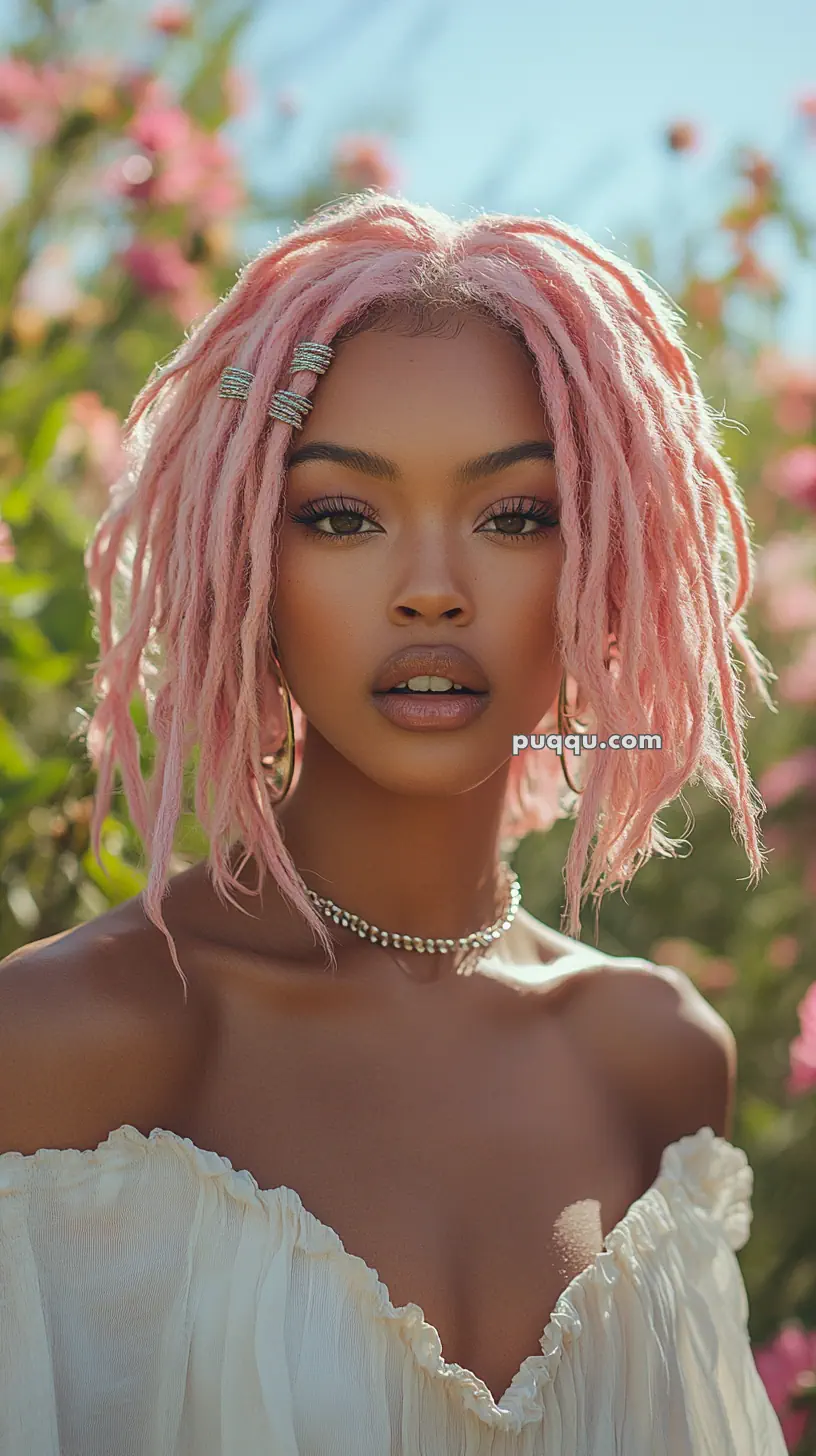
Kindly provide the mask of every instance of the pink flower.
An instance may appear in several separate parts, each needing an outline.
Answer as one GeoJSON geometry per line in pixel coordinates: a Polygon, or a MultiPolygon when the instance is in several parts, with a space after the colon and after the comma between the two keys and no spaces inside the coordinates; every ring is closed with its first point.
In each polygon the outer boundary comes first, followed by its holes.
{"type": "Polygon", "coordinates": [[[659,940],[651,947],[650,956],[655,963],[674,967],[684,973],[695,985],[708,994],[715,994],[732,986],[738,977],[733,963],[725,958],[714,956],[693,941],[681,938],[659,940]]]}
{"type": "MultiPolygon", "coordinates": [[[[738,258],[733,271],[734,276],[747,286],[754,293],[774,294],[779,292],[779,279],[760,258],[753,248],[746,244],[740,244],[738,248],[738,258]]],[[[757,221],[763,214],[760,211],[757,221]]]]}
{"type": "Polygon", "coordinates": [[[761,1347],[754,1346],[752,1351],[757,1368],[779,1420],[788,1449],[792,1452],[801,1440],[808,1422],[807,1410],[797,1410],[790,1405],[791,1397],[806,1387],[813,1378],[816,1365],[816,1333],[806,1331],[798,1321],[788,1321],[774,1338],[761,1347]]]}
{"type": "Polygon", "coordinates": [[[36,256],[20,283],[17,296],[18,302],[36,309],[42,316],[55,319],[73,316],[83,297],[77,285],[69,248],[65,243],[53,242],[44,246],[36,256]]]}
{"type": "Polygon", "coordinates": [[[120,79],[121,88],[134,109],[147,111],[156,108],[163,108],[174,104],[169,88],[163,79],[150,70],[134,68],[124,71],[120,79]]]}
{"type": "Polygon", "coordinates": [[[384,190],[395,188],[399,180],[396,167],[387,154],[383,143],[378,137],[347,136],[338,143],[332,159],[333,170],[341,183],[351,192],[369,188],[384,190]]]}
{"type": "Polygon", "coordinates": [[[779,532],[770,538],[758,554],[756,574],[756,597],[764,606],[767,625],[774,632],[785,633],[816,628],[816,536],[804,533],[779,532]]]}
{"type": "Polygon", "coordinates": [[[9,564],[14,562],[15,558],[15,547],[10,528],[7,523],[0,518],[0,563],[4,563],[9,564]]]}
{"type": "Polygon", "coordinates": [[[775,424],[783,433],[793,435],[805,434],[811,430],[816,420],[816,407],[813,401],[792,391],[780,396],[776,403],[773,415],[775,424]]]}
{"type": "Polygon", "coordinates": [[[744,177],[759,191],[764,192],[777,180],[776,168],[771,160],[763,154],[750,148],[743,156],[741,170],[744,177]]]}
{"type": "Polygon", "coordinates": [[[812,510],[816,510],[816,446],[805,444],[790,449],[772,463],[766,472],[767,483],[782,496],[800,506],[812,510]]]}
{"type": "Polygon", "coordinates": [[[193,134],[193,124],[189,115],[179,106],[170,105],[162,107],[158,106],[141,110],[131,119],[127,131],[131,138],[146,150],[159,154],[176,151],[190,142],[193,134]]]}
{"type": "Polygon", "coordinates": [[[783,971],[791,969],[798,959],[800,952],[800,945],[797,938],[789,933],[774,937],[769,946],[767,956],[769,964],[775,969],[783,971]]]}
{"type": "Polygon", "coordinates": [[[791,1070],[786,1089],[789,1094],[796,1096],[816,1089],[816,981],[807,990],[797,1009],[800,1021],[801,1033],[790,1045],[790,1058],[791,1070]]]}
{"type": "Polygon", "coordinates": [[[168,309],[182,327],[186,329],[203,318],[216,305],[216,298],[201,280],[197,279],[193,285],[170,296],[168,300],[168,309]]]}
{"type": "Polygon", "coordinates": [[[169,3],[160,5],[153,10],[148,17],[148,24],[150,28],[160,33],[170,36],[181,34],[189,31],[192,27],[193,17],[191,11],[182,5],[169,3]]]}
{"type": "Polygon", "coordinates": [[[761,775],[758,782],[760,791],[769,810],[776,808],[804,789],[811,790],[816,789],[816,747],[805,747],[795,754],[775,764],[761,775]]]}
{"type": "Polygon", "coordinates": [[[724,303],[724,295],[722,286],[714,280],[695,278],[689,286],[687,300],[689,311],[697,318],[706,323],[715,324],[721,322],[724,303]]]}
{"type": "Polygon", "coordinates": [[[701,144],[701,134],[699,128],[693,123],[686,121],[680,121],[669,126],[665,134],[665,141],[668,149],[674,152],[684,152],[698,150],[701,144]]]}
{"type": "Polygon", "coordinates": [[[787,701],[793,703],[809,703],[816,702],[816,635],[808,637],[803,651],[797,659],[786,667],[779,675],[779,694],[787,701]]]}
{"type": "Polygon", "coordinates": [[[198,279],[196,268],[184,257],[176,240],[166,239],[154,242],[135,241],[118,256],[123,266],[144,293],[150,296],[177,293],[187,288],[198,279]]]}
{"type": "Polygon", "coordinates": [[[816,131],[816,92],[804,93],[797,99],[796,106],[796,110],[799,116],[811,127],[816,131]]]}
{"type": "Polygon", "coordinates": [[[37,68],[25,59],[0,59],[0,126],[18,134],[22,139],[37,145],[46,145],[53,137],[59,124],[60,114],[60,100],[55,83],[54,68],[37,68]]]}
{"type": "Polygon", "coordinates": [[[70,400],[69,419],[79,425],[85,433],[89,463],[104,483],[110,485],[117,481],[126,467],[127,459],[122,443],[120,420],[115,411],[104,406],[98,394],[93,391],[80,391],[70,400]]]}
{"type": "Polygon", "coordinates": [[[755,369],[755,381],[760,390],[769,394],[774,401],[774,420],[783,432],[791,434],[805,433],[811,429],[816,418],[816,361],[809,359],[797,359],[784,355],[778,348],[768,348],[760,352],[755,369]]]}
{"type": "Polygon", "coordinates": [[[191,226],[200,228],[237,210],[245,200],[245,190],[232,149],[221,135],[198,131],[181,108],[173,107],[143,115],[133,137],[146,149],[147,156],[136,153],[122,160],[109,171],[105,184],[110,191],[153,206],[187,206],[191,226]]]}

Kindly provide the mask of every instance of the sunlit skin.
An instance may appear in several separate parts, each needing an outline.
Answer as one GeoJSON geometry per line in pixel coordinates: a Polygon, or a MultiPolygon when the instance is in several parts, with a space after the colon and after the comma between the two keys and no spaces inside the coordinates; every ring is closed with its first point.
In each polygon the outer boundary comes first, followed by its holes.
{"type": "MultiPolygon", "coordinates": [[[[346,341],[315,390],[313,411],[293,438],[291,455],[317,440],[377,454],[395,465],[399,479],[378,479],[345,465],[315,460],[290,465],[273,616],[283,672],[308,723],[301,776],[278,812],[287,847],[307,885],[382,927],[424,936],[458,936],[493,920],[500,823],[514,734],[531,732],[554,706],[561,674],[555,629],[555,601],[561,563],[555,466],[550,459],[526,459],[470,484],[454,484],[456,470],[477,456],[524,442],[553,441],[529,361],[512,335],[480,319],[466,319],[455,337],[368,332],[346,341]],[[370,685],[383,660],[402,645],[458,643],[480,663],[491,684],[491,705],[475,722],[454,731],[409,732],[385,720],[370,701],[370,685]],[[346,510],[307,524],[293,519],[328,499],[342,497],[346,510]],[[546,525],[523,515],[529,509],[544,516],[546,525]]],[[[350,932],[338,932],[338,954],[348,939],[360,946],[350,932]]]]}

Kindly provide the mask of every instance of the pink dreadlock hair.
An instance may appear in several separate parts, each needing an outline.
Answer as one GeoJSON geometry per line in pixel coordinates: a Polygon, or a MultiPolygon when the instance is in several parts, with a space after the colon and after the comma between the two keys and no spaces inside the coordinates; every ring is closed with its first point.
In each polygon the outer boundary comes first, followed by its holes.
{"type": "MultiPolygon", "coordinates": [[[[739,620],[753,581],[748,523],[732,472],[717,448],[717,418],[706,402],[679,334],[680,314],[637,270],[558,219],[485,214],[463,222],[383,193],[366,192],[329,204],[245,265],[232,288],[137,394],[123,431],[131,468],[116,488],[85,555],[101,650],[92,681],[98,704],[83,733],[98,776],[91,833],[97,858],[117,758],[133,822],[151,858],[144,909],[168,941],[174,965],[188,987],[161,910],[188,754],[198,745],[195,812],[209,836],[212,879],[223,904],[239,886],[226,852],[237,827],[246,852],[259,860],[259,895],[268,868],[281,892],[308,922],[335,964],[327,929],[307,898],[263,789],[260,681],[269,664],[270,616],[291,427],[266,416],[273,393],[284,387],[310,394],[317,375],[287,376],[294,345],[305,339],[331,344],[409,313],[427,331],[440,311],[480,313],[512,331],[529,355],[554,428],[564,559],[556,606],[564,668],[585,696],[600,737],[620,729],[662,734],[662,752],[592,754],[565,867],[566,929],[577,935],[583,899],[626,884],[649,855],[677,851],[654,818],[693,779],[726,802],[756,879],[764,863],[756,825],[762,805],[745,765],[742,691],[730,650],[737,649],[752,685],[766,703],[768,673],[739,620]],[[145,700],[158,754],[149,786],[141,777],[138,736],[128,708],[137,687],[145,700]],[[218,397],[220,373],[228,364],[254,372],[248,400],[239,407],[218,397]]],[[[510,762],[505,833],[517,836],[547,823],[554,755],[528,749],[510,762]]]]}

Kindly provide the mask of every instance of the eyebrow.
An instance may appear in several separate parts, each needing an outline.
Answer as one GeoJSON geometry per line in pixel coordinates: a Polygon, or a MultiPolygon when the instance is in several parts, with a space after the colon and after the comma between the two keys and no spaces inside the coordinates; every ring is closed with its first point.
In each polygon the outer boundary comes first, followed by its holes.
{"type": "MultiPolygon", "coordinates": [[[[398,466],[381,455],[355,447],[345,447],[329,442],[315,441],[301,447],[293,452],[288,461],[287,468],[309,461],[327,461],[343,465],[366,475],[397,482],[403,478],[398,466]]],[[[469,484],[497,473],[523,460],[534,459],[552,461],[554,457],[554,446],[552,441],[532,440],[489,452],[466,462],[456,469],[453,478],[455,484],[469,484]]]]}

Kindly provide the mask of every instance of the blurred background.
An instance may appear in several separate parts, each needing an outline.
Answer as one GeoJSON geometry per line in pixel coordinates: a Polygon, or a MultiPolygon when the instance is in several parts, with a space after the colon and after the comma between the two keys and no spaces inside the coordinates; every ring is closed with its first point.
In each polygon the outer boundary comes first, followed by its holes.
{"type": "MultiPolygon", "coordinates": [[[[816,1454],[816,447],[816,10],[810,0],[777,0],[773,6],[723,0],[658,7],[641,0],[568,6],[518,0],[314,0],[308,5],[165,4],[0,2],[0,955],[93,918],[145,886],[146,862],[120,790],[106,823],[101,867],[88,848],[94,774],[75,733],[92,710],[89,665],[96,658],[82,554],[123,466],[119,426],[151,369],[230,288],[243,261],[322,202],[367,187],[384,189],[465,217],[480,209],[556,216],[579,225],[669,289],[686,314],[686,338],[711,403],[724,414],[724,447],[742,482],[759,549],[750,631],[776,668],[775,714],[748,699],[750,760],[767,806],[768,873],[752,891],[723,807],[688,791],[695,822],[685,859],[648,864],[627,893],[604,901],[597,934],[604,949],[673,963],[689,975],[735,1030],[740,1056],[735,1142],[746,1149],[756,1175],[753,1236],[739,1257],[749,1294],[754,1353],[792,1452],[816,1454]]],[[[514,858],[531,912],[558,925],[568,820],[523,840],[514,858]]],[[[206,855],[207,841],[188,808],[179,824],[174,870],[206,855]]],[[[143,703],[133,702],[147,774],[153,762],[143,703]]],[[[675,805],[664,817],[672,833],[682,833],[685,818],[675,805]]],[[[596,937],[590,908],[583,938],[596,937]]]]}

